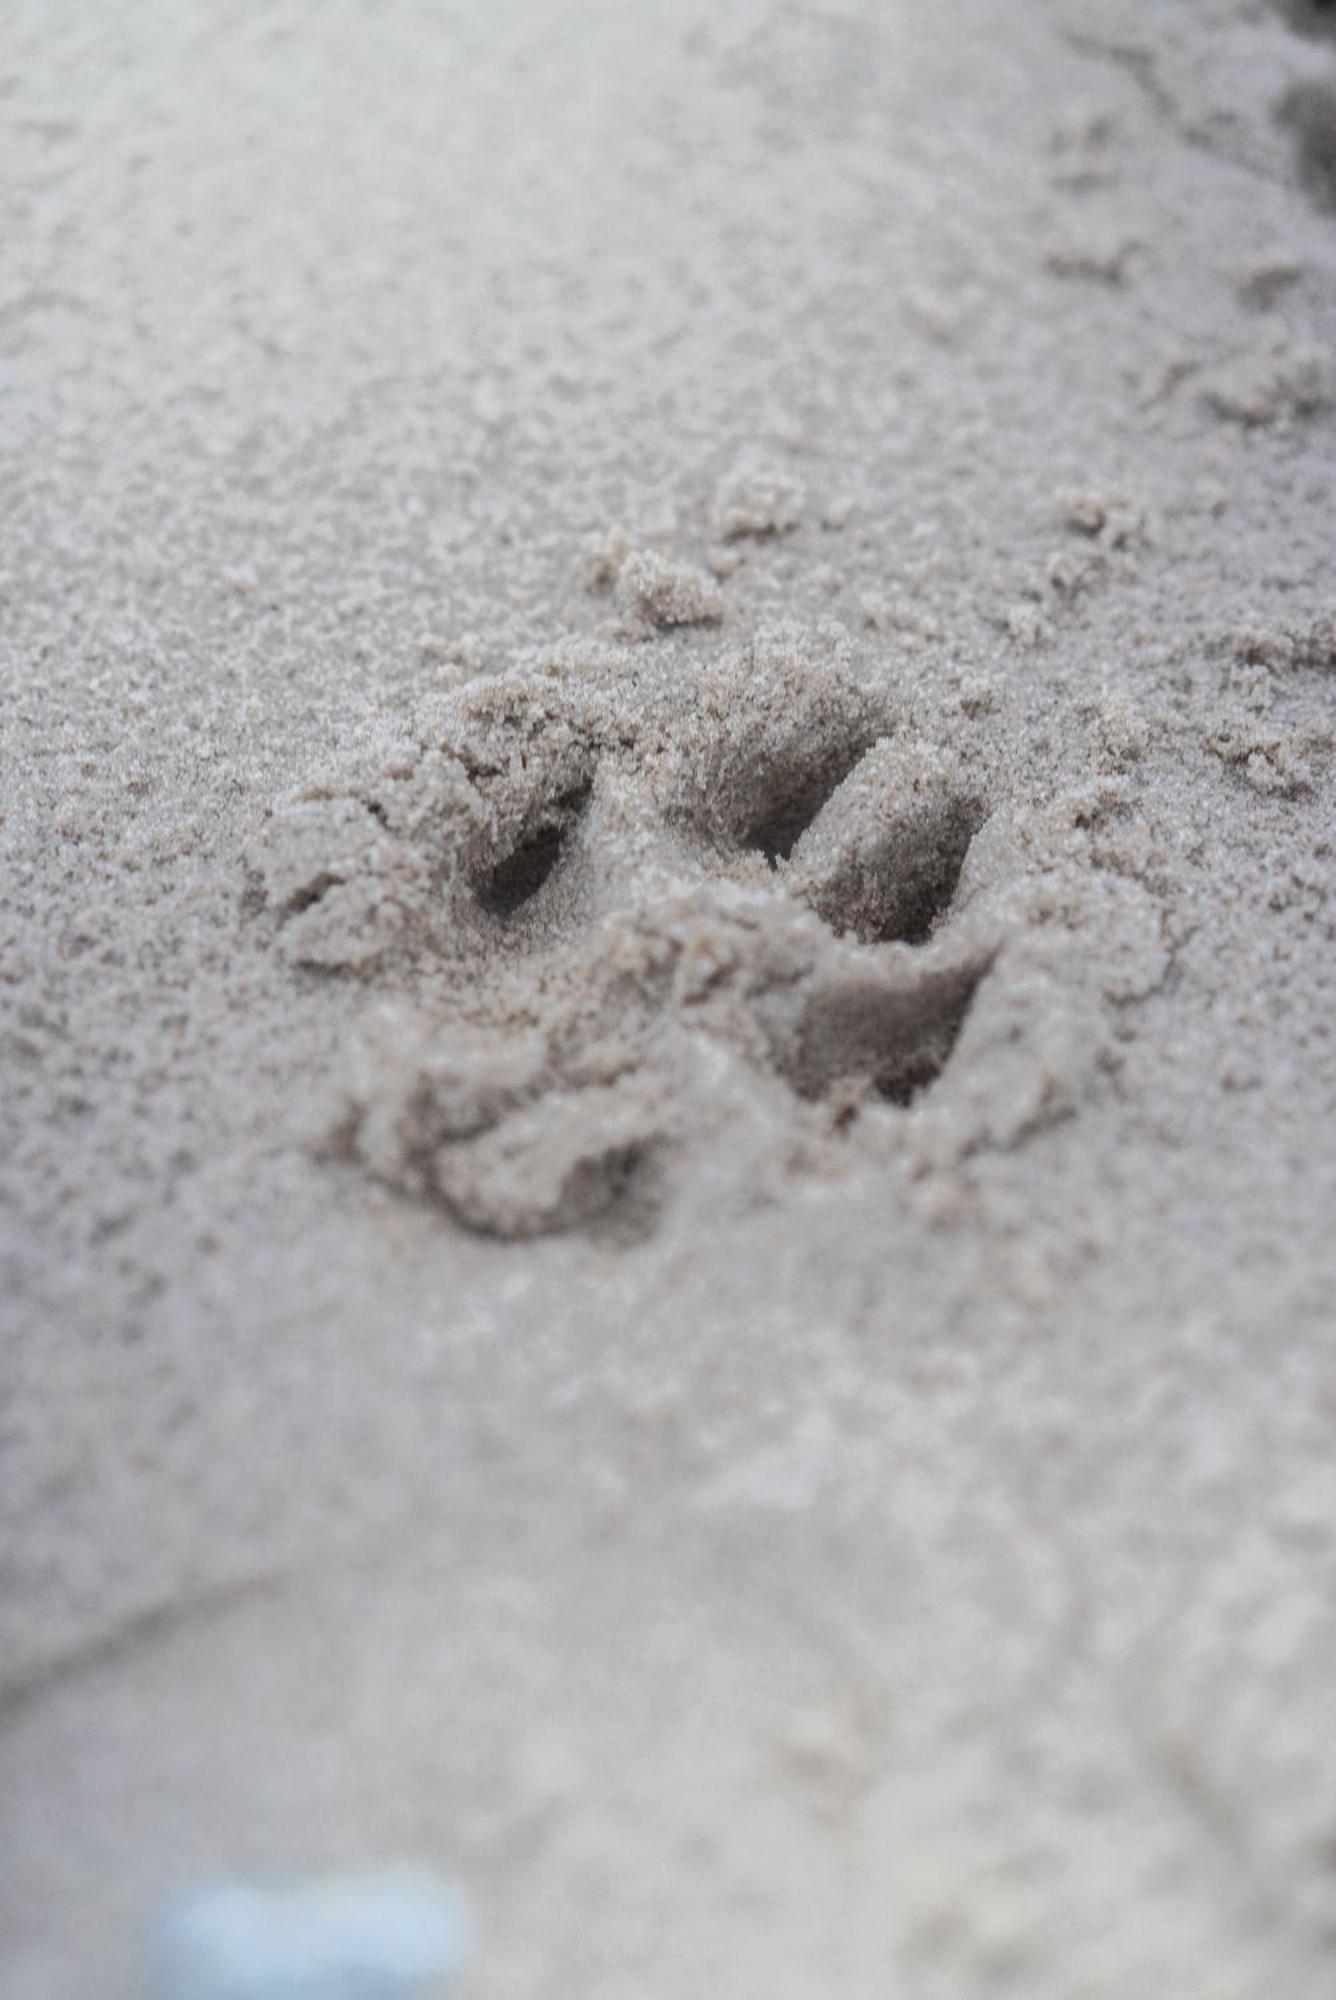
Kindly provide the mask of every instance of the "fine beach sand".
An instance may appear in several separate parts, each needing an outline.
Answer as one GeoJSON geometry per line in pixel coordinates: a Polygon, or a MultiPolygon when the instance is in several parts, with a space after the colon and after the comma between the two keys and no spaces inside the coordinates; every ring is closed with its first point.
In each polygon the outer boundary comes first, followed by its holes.
{"type": "Polygon", "coordinates": [[[137,2000],[140,1927],[161,1898],[200,1879],[418,1860],[457,1880],[478,1920],[469,2000],[1129,2000],[1329,2000],[1336,1950],[1336,11],[1295,0],[671,0],[15,1],[0,27],[0,1050],[0,1991],[9,2000],[137,2000]]]}

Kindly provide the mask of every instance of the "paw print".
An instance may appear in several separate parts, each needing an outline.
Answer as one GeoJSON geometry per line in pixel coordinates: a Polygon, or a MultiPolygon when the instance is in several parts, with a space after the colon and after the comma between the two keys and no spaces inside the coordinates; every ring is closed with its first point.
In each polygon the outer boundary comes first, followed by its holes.
{"type": "Polygon", "coordinates": [[[351,975],[381,990],[363,1025],[338,1136],[345,1158],[473,1230],[512,1241],[572,1229],[632,1238],[654,1227],[685,1149],[704,1156],[721,1134],[750,1124],[769,1148],[832,1142],[870,1118],[923,1145],[970,1145],[1034,1116],[1051,1082],[1052,1052],[1017,1027],[1044,1005],[1042,953],[1021,951],[1014,838],[976,763],[928,739],[856,681],[836,641],[785,633],[728,654],[703,670],[590,646],[560,649],[536,667],[467,688],[424,717],[416,735],[367,778],[311,789],[278,813],[254,855],[253,901],[294,963],[311,973],[351,975]],[[968,1030],[977,1044],[954,1102],[947,1083],[968,1030]],[[1039,1060],[1039,1080],[1015,1062],[1017,1042],[1039,1060]]]}

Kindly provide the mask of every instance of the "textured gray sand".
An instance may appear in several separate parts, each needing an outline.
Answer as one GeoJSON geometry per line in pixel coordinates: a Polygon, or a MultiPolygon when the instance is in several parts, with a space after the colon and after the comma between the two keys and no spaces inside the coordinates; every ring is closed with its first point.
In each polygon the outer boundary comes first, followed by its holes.
{"type": "Polygon", "coordinates": [[[417,1855],[458,1875],[481,1920],[472,1996],[1315,2000],[1336,1988],[1336,784],[1336,51],[1322,10],[1245,0],[718,1],[246,6],[18,0],[0,26],[0,669],[4,670],[0,1988],[8,2000],[132,2000],[135,1926],[160,1894],[203,1873],[417,1855]]]}

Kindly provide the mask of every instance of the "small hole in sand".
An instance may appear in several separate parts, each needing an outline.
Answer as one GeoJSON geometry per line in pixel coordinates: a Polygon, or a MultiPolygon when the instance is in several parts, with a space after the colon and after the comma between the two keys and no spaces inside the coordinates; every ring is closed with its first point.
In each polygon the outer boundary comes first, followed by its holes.
{"type": "Polygon", "coordinates": [[[892,825],[878,844],[851,849],[846,865],[836,871],[809,900],[837,935],[851,935],[868,944],[902,943],[916,945],[928,942],[954,903],[969,850],[985,814],[975,799],[939,800],[920,814],[912,810],[892,825]]]}
{"type": "Polygon", "coordinates": [[[889,928],[883,928],[878,941],[917,944],[927,941],[954,901],[969,848],[979,825],[978,815],[966,807],[934,830],[935,837],[924,845],[917,866],[907,872],[897,885],[894,917],[889,928]]]}
{"type": "Polygon", "coordinates": [[[874,1079],[873,1088],[878,1099],[900,1108],[907,1108],[940,1077],[964,1016],[944,1042],[944,1047],[874,1079]]]}
{"type": "Polygon", "coordinates": [[[789,858],[798,841],[863,756],[868,745],[862,741],[843,745],[814,762],[789,761],[772,768],[757,788],[761,799],[740,837],[743,846],[760,852],[772,867],[789,858]]]}
{"type": "Polygon", "coordinates": [[[598,1198],[584,1227],[587,1236],[626,1248],[646,1240],[653,1234],[665,1196],[662,1142],[650,1140],[637,1142],[607,1155],[593,1170],[601,1182],[598,1198]]]}
{"type": "Polygon", "coordinates": [[[1292,90],[1283,102],[1281,115],[1294,132],[1301,180],[1316,204],[1328,210],[1336,209],[1336,84],[1325,82],[1306,82],[1292,90]]]}
{"type": "Polygon", "coordinates": [[[939,1078],[954,1049],[990,961],[981,958],[943,970],[911,989],[881,985],[874,979],[851,982],[814,996],[798,1046],[780,1068],[799,1095],[810,1099],[839,1098],[859,1084],[887,1103],[906,1108],[939,1078]]]}
{"type": "Polygon", "coordinates": [[[532,901],[556,870],[573,831],[588,803],[592,785],[587,783],[555,801],[538,827],[495,867],[478,889],[479,902],[489,914],[504,921],[511,919],[532,901]]]}
{"type": "Polygon", "coordinates": [[[1278,0],[1279,9],[1290,26],[1301,34],[1336,34],[1336,0],[1278,0]]]}
{"type": "Polygon", "coordinates": [[[900,1052],[891,1041],[883,1063],[873,1069],[873,1087],[880,1100],[905,1109],[939,1079],[954,1049],[972,1006],[982,975],[980,969],[965,980],[957,992],[944,1003],[932,1027],[912,1052],[900,1052]]]}

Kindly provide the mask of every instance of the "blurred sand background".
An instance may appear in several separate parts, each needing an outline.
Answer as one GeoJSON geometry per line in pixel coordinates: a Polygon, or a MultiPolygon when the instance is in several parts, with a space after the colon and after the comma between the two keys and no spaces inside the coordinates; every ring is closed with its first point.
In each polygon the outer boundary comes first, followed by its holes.
{"type": "Polygon", "coordinates": [[[132,2000],[138,1923],[160,1896],[201,1876],[418,1856],[460,1880],[482,1935],[469,1996],[1096,2000],[1325,2000],[1336,1980],[1336,763],[1336,213],[1336,50],[1321,12],[1251,0],[858,0],[282,1],[10,0],[0,27],[0,1049],[0,1686],[0,1988],[8,2000],[132,2000]],[[418,1003],[417,974],[298,963],[247,888],[276,809],[319,775],[392,765],[411,718],[546,653],[678,686],[778,628],[793,673],[835,651],[861,687],[906,705],[919,735],[987,770],[1065,887],[1012,926],[1071,932],[1041,1009],[965,1072],[819,1140],[757,1141],[767,1085],[740,1082],[737,1121],[677,1133],[669,1198],[632,1243],[567,1229],[516,1242],[473,1231],[318,1143],[367,1003],[418,1003]],[[1106,978],[1094,898],[1108,887],[1154,934],[1133,975],[1106,978]],[[675,623],[685,564],[720,605],[675,623]]]}

